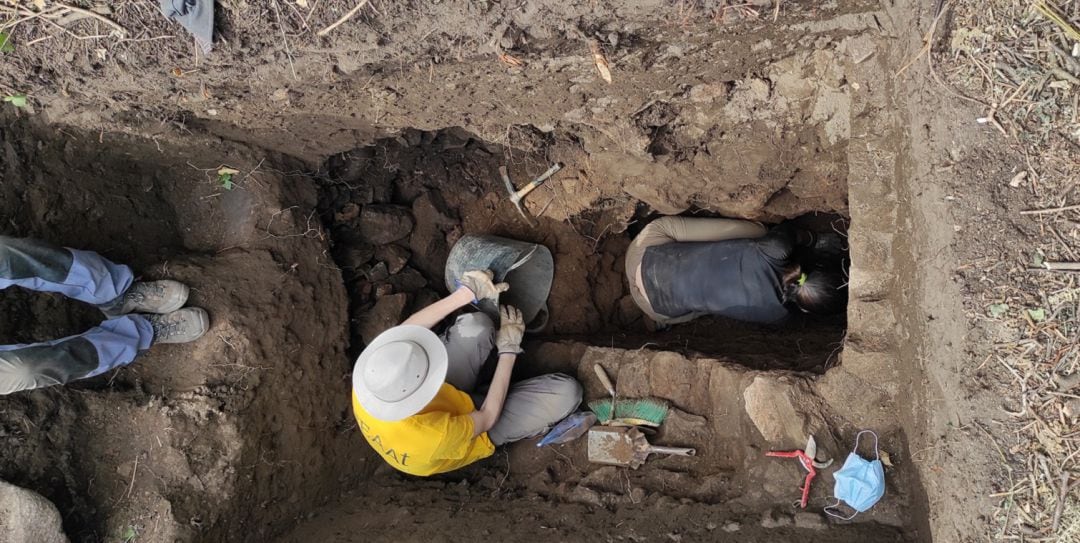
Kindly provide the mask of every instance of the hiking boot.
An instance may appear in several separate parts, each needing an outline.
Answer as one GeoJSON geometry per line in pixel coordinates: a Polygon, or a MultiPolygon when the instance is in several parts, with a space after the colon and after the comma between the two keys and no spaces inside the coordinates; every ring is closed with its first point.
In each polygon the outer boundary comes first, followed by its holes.
{"type": "Polygon", "coordinates": [[[189,293],[189,289],[185,284],[172,280],[161,280],[148,282],[136,282],[121,296],[112,302],[98,306],[106,316],[113,317],[135,312],[142,313],[166,314],[180,309],[186,303],[189,293]]]}
{"type": "Polygon", "coordinates": [[[164,343],[185,343],[193,341],[202,336],[209,329],[209,318],[207,312],[200,308],[188,307],[162,315],[156,314],[144,315],[152,324],[154,336],[151,344],[164,343]]]}

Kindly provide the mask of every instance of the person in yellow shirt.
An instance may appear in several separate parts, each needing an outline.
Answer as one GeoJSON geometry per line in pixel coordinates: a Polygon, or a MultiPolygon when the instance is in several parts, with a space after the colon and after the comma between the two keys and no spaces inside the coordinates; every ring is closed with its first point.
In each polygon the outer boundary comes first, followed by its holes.
{"type": "Polygon", "coordinates": [[[538,435],[574,411],[580,403],[583,391],[578,381],[564,374],[548,374],[511,384],[510,375],[519,353],[525,326],[520,311],[508,305],[500,308],[501,325],[497,333],[491,318],[479,312],[461,314],[440,338],[431,330],[454,311],[486,297],[494,300],[510,287],[506,283],[494,284],[490,270],[464,273],[457,290],[376,337],[359,356],[353,371],[353,410],[362,434],[373,449],[394,468],[411,475],[426,476],[455,470],[492,455],[496,446],[538,435]],[[478,392],[478,374],[495,346],[498,350],[497,368],[485,395],[478,392]]]}

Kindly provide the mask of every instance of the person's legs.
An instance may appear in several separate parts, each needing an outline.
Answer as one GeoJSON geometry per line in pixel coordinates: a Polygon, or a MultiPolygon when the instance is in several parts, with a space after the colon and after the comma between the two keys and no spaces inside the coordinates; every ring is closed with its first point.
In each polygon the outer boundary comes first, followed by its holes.
{"type": "Polygon", "coordinates": [[[158,313],[170,313],[182,307],[187,301],[189,290],[185,284],[170,280],[135,282],[131,269],[124,265],[116,264],[96,253],[60,247],[37,240],[0,236],[0,290],[14,285],[37,291],[59,293],[71,298],[95,305],[109,317],[135,312],[158,313]]]}
{"type": "Polygon", "coordinates": [[[36,344],[0,346],[0,396],[20,391],[66,383],[74,380],[92,377],[132,362],[140,351],[148,349],[154,338],[154,329],[149,319],[139,315],[129,315],[108,320],[82,334],[58,340],[36,344]]]}
{"type": "Polygon", "coordinates": [[[480,371],[494,347],[495,326],[491,318],[481,312],[474,312],[460,315],[455,322],[442,336],[448,352],[448,366],[446,381],[458,389],[468,393],[474,391],[480,371]]]}
{"type": "Polygon", "coordinates": [[[102,305],[117,299],[130,287],[133,281],[133,274],[127,266],[116,264],[93,252],[67,249],[36,240],[0,236],[0,290],[14,285],[37,291],[59,293],[74,299],[96,305],[102,305]]]}
{"type": "Polygon", "coordinates": [[[573,412],[581,404],[582,394],[582,386],[573,378],[565,374],[555,373],[536,377],[512,384],[505,401],[503,410],[494,426],[488,431],[488,435],[493,444],[497,446],[534,436],[543,432],[573,412]]]}

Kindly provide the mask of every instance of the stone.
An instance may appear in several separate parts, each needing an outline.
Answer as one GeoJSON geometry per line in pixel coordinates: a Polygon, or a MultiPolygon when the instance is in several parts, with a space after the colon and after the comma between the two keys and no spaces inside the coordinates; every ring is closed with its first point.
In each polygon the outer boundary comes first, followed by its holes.
{"type": "Polygon", "coordinates": [[[355,203],[349,202],[342,207],[334,216],[334,221],[338,223],[348,223],[353,221],[359,217],[361,212],[361,207],[355,203]]]}
{"type": "Polygon", "coordinates": [[[708,84],[699,84],[692,87],[689,92],[689,98],[691,102],[698,103],[711,103],[722,97],[726,96],[730,88],[728,84],[722,83],[710,83],[708,84]]]}
{"type": "Polygon", "coordinates": [[[400,293],[385,296],[378,298],[374,306],[367,312],[360,317],[357,327],[357,331],[366,344],[370,344],[379,334],[388,329],[399,324],[403,319],[408,300],[408,295],[400,293]]]}
{"type": "Polygon", "coordinates": [[[828,524],[823,516],[819,514],[807,511],[795,512],[794,520],[795,526],[800,529],[823,530],[828,528],[828,524]]]}
{"type": "Polygon", "coordinates": [[[385,263],[390,274],[397,274],[404,268],[411,256],[411,252],[407,249],[398,245],[383,245],[374,250],[374,257],[385,263]]]}
{"type": "Polygon", "coordinates": [[[0,481],[0,543],[67,543],[68,539],[62,530],[62,520],[59,512],[54,504],[36,492],[0,481]]]}
{"type": "Polygon", "coordinates": [[[371,243],[378,245],[388,244],[408,237],[413,230],[415,223],[410,211],[406,208],[401,206],[381,204],[364,206],[360,216],[360,230],[364,237],[371,243]]]}
{"type": "Polygon", "coordinates": [[[807,435],[805,431],[806,421],[794,406],[790,392],[791,387],[775,378],[767,375],[758,375],[743,392],[744,406],[747,413],[754,425],[765,439],[778,448],[801,447],[805,444],[807,435]]]}
{"type": "Polygon", "coordinates": [[[383,262],[379,262],[372,266],[367,273],[368,280],[374,282],[384,281],[388,279],[390,275],[387,265],[383,262]]]}
{"type": "Polygon", "coordinates": [[[673,406],[663,426],[663,436],[665,440],[675,443],[679,443],[683,446],[700,448],[709,442],[711,435],[707,418],[686,412],[673,406]]]}
{"type": "Polygon", "coordinates": [[[722,528],[722,530],[728,533],[732,533],[737,532],[741,529],[741,524],[734,521],[730,521],[725,524],[722,528]]]}
{"type": "Polygon", "coordinates": [[[389,283],[394,286],[394,289],[400,292],[414,293],[427,286],[427,281],[420,272],[410,267],[406,267],[399,273],[394,275],[389,278],[389,283]]]}
{"type": "Polygon", "coordinates": [[[578,485],[580,486],[575,487],[568,498],[571,502],[598,507],[603,506],[603,502],[599,493],[587,487],[578,485]]]}
{"type": "Polygon", "coordinates": [[[449,247],[443,233],[436,225],[429,223],[425,220],[419,224],[409,239],[409,246],[412,251],[411,263],[428,277],[439,278],[443,277],[444,268],[449,255],[449,247]]]}
{"type": "Polygon", "coordinates": [[[437,139],[437,143],[443,151],[462,149],[466,147],[471,140],[471,135],[463,129],[455,127],[440,131],[437,139]]]}
{"type": "Polygon", "coordinates": [[[412,211],[414,216],[419,217],[423,217],[425,222],[429,221],[438,226],[453,226],[458,225],[460,221],[454,218],[440,193],[433,191],[427,191],[416,198],[412,204],[412,211]]]}
{"type": "Polygon", "coordinates": [[[351,246],[344,251],[340,258],[340,266],[344,269],[353,271],[363,269],[364,266],[371,261],[375,254],[375,247],[366,243],[360,243],[351,246]]]}
{"type": "Polygon", "coordinates": [[[621,298],[617,304],[616,309],[616,322],[623,327],[627,327],[641,320],[643,313],[636,303],[631,295],[626,295],[621,298]]]}
{"type": "Polygon", "coordinates": [[[383,283],[375,287],[375,296],[380,298],[394,293],[394,285],[387,283],[383,283]]]}
{"type": "Polygon", "coordinates": [[[775,514],[771,511],[765,511],[760,522],[761,527],[768,529],[787,527],[793,525],[793,519],[789,516],[781,514],[775,514]]]}

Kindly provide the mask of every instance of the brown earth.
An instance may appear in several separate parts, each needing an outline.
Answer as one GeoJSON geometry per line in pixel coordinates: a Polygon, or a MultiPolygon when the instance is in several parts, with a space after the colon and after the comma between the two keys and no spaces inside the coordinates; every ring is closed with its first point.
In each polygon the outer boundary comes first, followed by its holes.
{"type": "MultiPolygon", "coordinates": [[[[219,48],[208,58],[196,58],[157,13],[143,3],[118,3],[110,16],[132,30],[131,39],[75,40],[63,33],[29,46],[50,27],[23,23],[14,32],[17,53],[0,58],[6,92],[28,92],[32,108],[2,116],[0,210],[8,234],[38,236],[130,264],[143,276],[187,280],[215,323],[206,338],[190,346],[157,347],[125,369],[74,385],[0,398],[0,478],[40,492],[57,504],[75,541],[265,541],[472,540],[497,536],[524,540],[983,541],[994,456],[979,428],[997,409],[991,373],[969,382],[968,354],[978,352],[963,313],[963,278],[951,274],[960,255],[986,250],[975,233],[996,224],[968,209],[950,210],[979,226],[956,234],[941,188],[970,186],[992,211],[1002,205],[977,182],[1002,175],[995,148],[982,136],[960,131],[975,115],[924,87],[919,66],[902,79],[892,75],[914,55],[933,14],[912,2],[782,2],[775,21],[767,1],[754,6],[757,15],[704,2],[597,2],[569,5],[527,2],[377,3],[324,39],[313,34],[352,7],[334,0],[302,7],[277,1],[218,5],[219,48]],[[445,291],[439,277],[447,249],[460,234],[480,231],[541,242],[551,248],[557,263],[550,329],[529,341],[521,374],[559,369],[579,375],[591,398],[602,396],[590,365],[607,366],[626,393],[667,397],[679,411],[657,440],[700,448],[698,459],[655,459],[635,472],[588,465],[581,442],[539,451],[526,441],[455,474],[420,481],[393,473],[363,444],[348,408],[350,362],[363,338],[445,291]],[[654,214],[685,212],[772,221],[816,214],[851,217],[853,303],[846,322],[808,323],[784,332],[704,320],[652,335],[627,299],[621,258],[633,233],[654,214]],[[820,513],[855,430],[874,426],[891,458],[887,499],[853,523],[828,522],[820,513]],[[791,509],[803,473],[793,462],[764,458],[765,450],[796,448],[809,430],[838,463],[815,481],[809,513],[791,509]],[[541,226],[529,229],[508,203],[494,169],[505,162],[518,185],[559,161],[567,168],[526,201],[541,226]],[[598,38],[612,65],[613,84],[601,81],[588,51],[591,38],[598,38]],[[231,191],[215,181],[221,164],[241,170],[231,191]],[[522,60],[516,67],[497,60],[500,51],[522,60]]],[[[76,332],[93,323],[94,312],[53,297],[5,291],[0,300],[0,341],[35,341],[76,332]]],[[[98,23],[84,18],[69,30],[92,35],[98,23]]]]}

